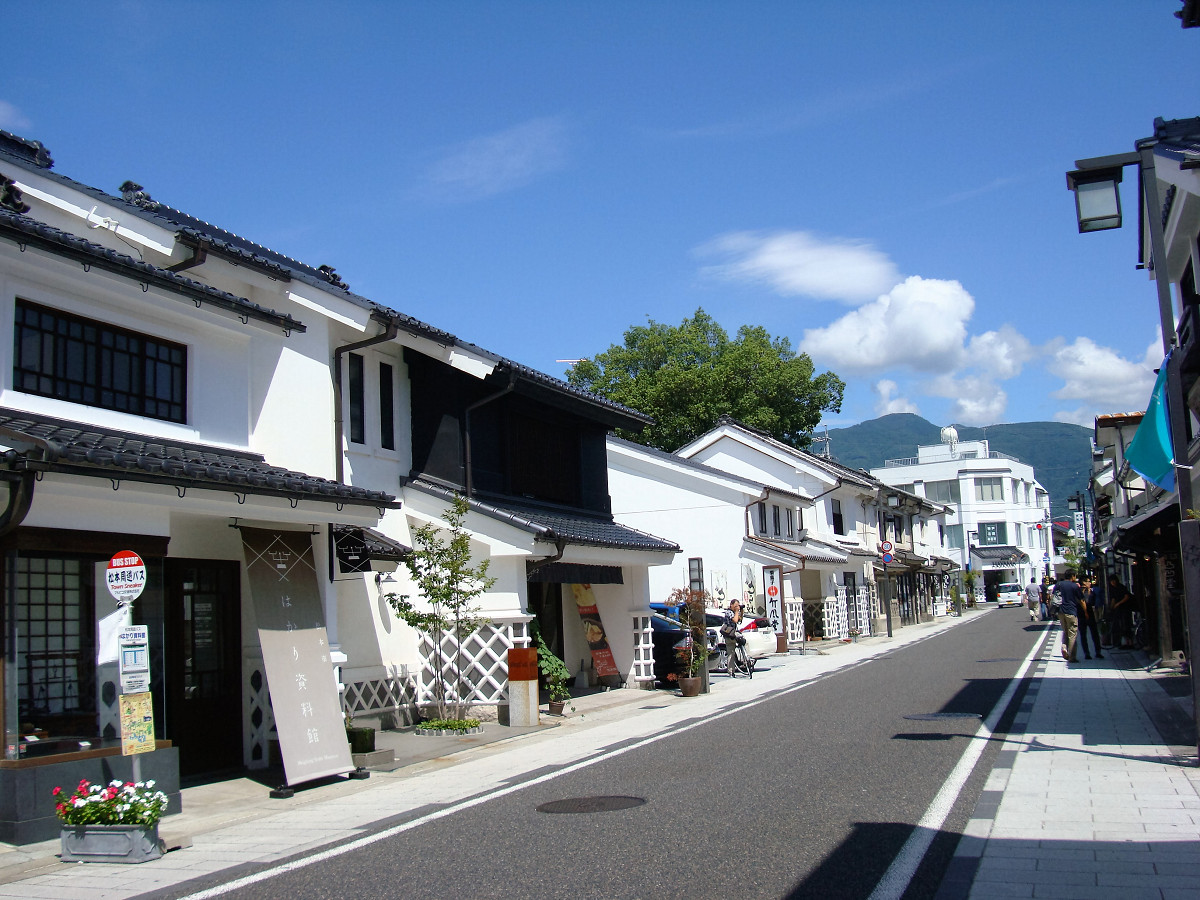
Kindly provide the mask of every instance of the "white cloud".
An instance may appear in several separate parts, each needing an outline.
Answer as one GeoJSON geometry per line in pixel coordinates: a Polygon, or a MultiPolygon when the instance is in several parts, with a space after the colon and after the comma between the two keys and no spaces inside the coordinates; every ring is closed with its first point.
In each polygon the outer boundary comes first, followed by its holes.
{"type": "Polygon", "coordinates": [[[1000,329],[971,337],[969,344],[967,354],[971,361],[972,366],[988,372],[996,379],[1002,380],[1014,377],[1020,374],[1024,364],[1035,358],[1036,352],[1030,341],[1009,325],[1004,325],[1000,329]]]}
{"type": "Polygon", "coordinates": [[[887,293],[838,319],[826,327],[806,330],[800,344],[801,350],[838,372],[877,372],[897,368],[928,372],[956,371],[965,361],[966,323],[974,312],[974,300],[958,282],[910,276],[887,293]]]}
{"type": "Polygon", "coordinates": [[[905,413],[920,414],[919,408],[907,398],[895,396],[899,388],[895,381],[888,379],[882,379],[874,384],[872,389],[876,397],[875,410],[876,416],[881,416],[896,413],[905,413]]]}
{"type": "Polygon", "coordinates": [[[522,187],[544,174],[561,169],[566,165],[568,142],[567,125],[561,118],[537,118],[499,132],[469,140],[453,148],[427,171],[428,187],[442,199],[465,201],[480,199],[522,187]]]}
{"type": "Polygon", "coordinates": [[[0,128],[14,132],[19,132],[31,127],[32,123],[17,107],[6,101],[0,100],[0,128]]]}
{"type": "Polygon", "coordinates": [[[1154,367],[1161,363],[1161,347],[1150,346],[1143,361],[1127,361],[1112,349],[1100,346],[1087,337],[1079,337],[1071,344],[1061,343],[1053,346],[1047,364],[1047,371],[1065,380],[1063,387],[1053,392],[1055,398],[1071,401],[1084,401],[1084,409],[1091,409],[1090,413],[1081,413],[1079,409],[1059,415],[1073,416],[1072,421],[1078,421],[1081,415],[1087,425],[1096,414],[1138,411],[1145,408],[1155,381],[1154,367]]]}
{"type": "Polygon", "coordinates": [[[1007,407],[1008,395],[990,374],[980,375],[966,375],[944,374],[930,380],[925,386],[926,392],[933,395],[953,399],[947,415],[949,421],[970,425],[987,425],[1002,421],[1007,407]]]}
{"type": "Polygon", "coordinates": [[[901,277],[891,260],[867,242],[841,239],[821,239],[806,231],[772,232],[730,232],[697,249],[701,255],[727,257],[729,262],[703,269],[704,274],[735,281],[766,284],[781,294],[858,303],[878,297],[898,283],[901,277]]]}

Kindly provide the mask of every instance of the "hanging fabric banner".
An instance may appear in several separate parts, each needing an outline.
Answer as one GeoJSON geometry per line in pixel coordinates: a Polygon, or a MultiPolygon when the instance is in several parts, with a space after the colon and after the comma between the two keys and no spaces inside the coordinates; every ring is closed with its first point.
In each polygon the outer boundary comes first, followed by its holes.
{"type": "Polygon", "coordinates": [[[590,584],[572,584],[571,589],[583,627],[584,635],[590,650],[595,670],[600,681],[609,686],[620,686],[623,680],[608,642],[592,588],[590,584]]]}
{"type": "Polygon", "coordinates": [[[307,532],[278,532],[242,527],[241,531],[248,575],[287,784],[291,785],[353,770],[353,766],[330,654],[312,552],[311,537],[307,532]]]}

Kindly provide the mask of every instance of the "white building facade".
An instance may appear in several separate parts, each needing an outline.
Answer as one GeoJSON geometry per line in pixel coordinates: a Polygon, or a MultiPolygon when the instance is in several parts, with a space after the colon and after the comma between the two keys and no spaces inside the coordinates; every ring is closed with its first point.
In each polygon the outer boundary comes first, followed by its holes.
{"type": "Polygon", "coordinates": [[[1033,467],[1011,456],[990,449],[986,440],[958,442],[956,438],[938,444],[919,447],[917,457],[890,460],[870,473],[887,484],[948,508],[944,524],[946,552],[958,569],[982,574],[983,582],[976,589],[991,590],[1001,582],[1025,583],[1053,573],[1048,494],[1037,480],[1033,467]]]}

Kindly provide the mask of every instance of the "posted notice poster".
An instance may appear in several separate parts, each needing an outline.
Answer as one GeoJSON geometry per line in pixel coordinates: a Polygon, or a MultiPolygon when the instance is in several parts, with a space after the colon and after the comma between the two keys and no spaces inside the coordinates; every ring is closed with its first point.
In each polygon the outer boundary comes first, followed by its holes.
{"type": "Polygon", "coordinates": [[[584,635],[590,650],[595,670],[601,683],[611,686],[619,686],[624,683],[608,642],[592,588],[590,584],[572,584],[571,589],[583,627],[584,635]]]}
{"type": "Polygon", "coordinates": [[[120,694],[119,699],[120,726],[122,755],[130,755],[153,751],[156,747],[154,733],[152,694],[148,692],[120,694]]]}
{"type": "Polygon", "coordinates": [[[260,640],[287,784],[292,785],[322,777],[355,770],[350,755],[317,584],[309,532],[277,532],[242,527],[241,533],[260,640]]]}

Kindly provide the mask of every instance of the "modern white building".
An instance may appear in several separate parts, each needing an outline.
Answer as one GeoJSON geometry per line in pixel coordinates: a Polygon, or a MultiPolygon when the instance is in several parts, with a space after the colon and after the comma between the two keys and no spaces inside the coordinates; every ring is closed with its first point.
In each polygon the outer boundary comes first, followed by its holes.
{"type": "Polygon", "coordinates": [[[943,443],[918,447],[918,457],[887,460],[883,466],[870,471],[883,482],[948,507],[945,529],[945,543],[948,553],[961,570],[982,573],[985,592],[1001,582],[1027,583],[1032,578],[1053,575],[1048,494],[1038,481],[1033,467],[1008,454],[990,450],[987,440],[958,441],[954,428],[943,429],[943,443]]]}

